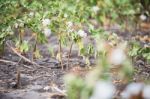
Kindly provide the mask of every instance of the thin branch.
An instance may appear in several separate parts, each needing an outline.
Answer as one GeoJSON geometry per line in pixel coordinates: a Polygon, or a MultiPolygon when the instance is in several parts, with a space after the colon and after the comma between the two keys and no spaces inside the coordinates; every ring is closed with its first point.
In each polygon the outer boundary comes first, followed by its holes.
{"type": "Polygon", "coordinates": [[[59,34],[59,49],[60,59],[60,63],[63,71],[64,68],[62,58],[62,49],[61,38],[59,34]]]}
{"type": "Polygon", "coordinates": [[[14,64],[19,64],[17,63],[12,61],[1,59],[0,58],[0,62],[13,64],[16,65],[14,64]]]}
{"type": "MultiPolygon", "coordinates": [[[[0,62],[13,64],[14,65],[18,64],[18,62],[9,61],[9,60],[0,59],[0,62]]],[[[27,68],[32,69],[32,68],[26,65],[22,64],[23,66],[27,68]]]]}
{"type": "Polygon", "coordinates": [[[30,60],[19,53],[12,47],[7,43],[9,42],[6,42],[6,45],[17,55],[23,59],[27,62],[36,66],[39,67],[46,68],[43,66],[38,65],[36,62],[30,60]]]}
{"type": "Polygon", "coordinates": [[[52,86],[52,90],[53,89],[62,94],[66,96],[67,96],[65,92],[57,87],[56,86],[52,86]]]}

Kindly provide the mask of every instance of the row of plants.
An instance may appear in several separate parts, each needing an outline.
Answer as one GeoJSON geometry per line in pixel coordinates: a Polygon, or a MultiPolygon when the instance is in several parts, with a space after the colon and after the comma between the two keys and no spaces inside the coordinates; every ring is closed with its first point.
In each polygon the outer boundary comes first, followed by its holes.
{"type": "MultiPolygon", "coordinates": [[[[60,42],[64,44],[65,45],[64,43],[68,42],[68,40],[75,39],[74,36],[79,30],[83,30],[84,32],[84,27],[82,26],[87,26],[93,28],[92,24],[89,20],[95,19],[93,20],[95,20],[102,25],[114,23],[118,23],[124,27],[125,23],[125,21],[131,22],[133,22],[129,20],[133,20],[136,16],[136,14],[140,14],[142,11],[143,7],[141,2],[132,0],[131,1],[127,0],[119,0],[115,1],[111,0],[99,0],[101,1],[93,0],[89,0],[88,2],[83,0],[79,0],[75,1],[71,0],[67,1],[63,0],[60,1],[56,0],[50,2],[47,0],[43,1],[33,0],[32,1],[28,0],[22,0],[24,1],[16,0],[10,0],[4,1],[6,0],[1,0],[0,4],[1,10],[1,24],[0,28],[1,36],[1,42],[2,46],[5,41],[6,41],[6,37],[9,35],[17,35],[17,37],[15,41],[16,45],[16,47],[18,47],[21,52],[26,52],[30,49],[29,46],[29,42],[24,40],[25,30],[25,28],[31,29],[32,32],[31,35],[38,43],[46,43],[47,39],[47,35],[48,36],[52,33],[56,35],[57,35],[60,40],[60,42]],[[14,32],[17,30],[18,34],[14,32]],[[72,27],[70,29],[70,27],[72,23],[72,27]],[[67,24],[69,24],[69,28],[68,26],[67,24]],[[120,20],[117,19],[120,18],[120,20]]],[[[146,0],[144,1],[147,2],[146,0]]]]}
{"type": "MultiPolygon", "coordinates": [[[[10,39],[9,35],[10,36],[15,39],[16,48],[22,53],[29,52],[27,51],[31,50],[31,46],[32,46],[36,47],[32,49],[34,54],[34,57],[37,58],[41,57],[40,53],[36,45],[36,44],[41,43],[45,43],[47,42],[47,38],[53,33],[54,34],[58,37],[60,45],[60,51],[63,44],[63,46],[68,46],[68,41],[69,42],[76,43],[78,43],[80,52],[86,53],[85,52],[84,48],[81,42],[81,38],[87,34],[83,33],[85,30],[85,25],[88,29],[85,31],[89,31],[91,36],[95,36],[97,32],[100,36],[103,33],[100,33],[96,30],[95,30],[93,22],[90,21],[95,20],[100,24],[97,24],[102,26],[105,25],[110,25],[115,23],[120,24],[122,28],[126,29],[127,25],[131,24],[130,21],[133,24],[136,19],[137,15],[139,15],[142,13],[148,12],[148,8],[146,8],[145,4],[149,3],[147,0],[143,1],[144,2],[131,0],[132,1],[126,0],[119,0],[115,1],[111,0],[99,0],[101,1],[93,0],[89,0],[88,2],[83,0],[79,0],[75,1],[71,0],[67,1],[63,0],[59,1],[58,0],[52,1],[50,2],[46,0],[45,1],[31,0],[33,1],[27,0],[22,0],[24,1],[16,0],[10,0],[4,1],[6,0],[1,0],[1,6],[0,4],[1,10],[1,23],[0,30],[1,34],[0,35],[1,53],[4,48],[4,44],[7,39],[10,39]],[[26,28],[30,29],[32,31],[30,35],[31,35],[31,40],[33,37],[35,41],[35,45],[31,45],[29,40],[24,39],[25,34],[25,30],[26,28]],[[78,33],[79,31],[79,36],[77,35],[78,33]]],[[[61,59],[61,51],[58,54],[60,61],[61,59]]],[[[91,43],[88,48],[90,49],[92,48],[91,43]]],[[[48,49],[53,50],[53,47],[48,49]]],[[[72,44],[69,44],[70,45],[72,46],[72,44]]]]}

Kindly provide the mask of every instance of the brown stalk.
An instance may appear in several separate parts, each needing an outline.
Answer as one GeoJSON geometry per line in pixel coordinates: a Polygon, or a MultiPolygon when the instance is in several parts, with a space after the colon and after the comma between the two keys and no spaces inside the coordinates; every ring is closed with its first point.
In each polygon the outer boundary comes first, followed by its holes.
{"type": "Polygon", "coordinates": [[[69,53],[68,53],[67,66],[67,70],[69,67],[70,57],[71,55],[73,43],[73,41],[70,46],[69,53]]]}
{"type": "Polygon", "coordinates": [[[59,36],[59,50],[60,58],[60,62],[62,70],[64,69],[63,65],[62,56],[62,47],[60,35],[59,36]]]}
{"type": "Polygon", "coordinates": [[[34,61],[35,56],[35,52],[37,49],[37,37],[35,40],[35,44],[33,45],[34,47],[33,46],[32,57],[32,61],[34,61]]]}
{"type": "MultiPolygon", "coordinates": [[[[18,62],[14,62],[9,60],[1,59],[0,58],[0,62],[13,64],[15,65],[20,63],[18,62]]],[[[26,65],[22,64],[25,68],[31,69],[33,68],[26,65]]]]}
{"type": "Polygon", "coordinates": [[[45,66],[41,66],[35,62],[33,61],[32,61],[19,53],[19,52],[16,51],[15,48],[13,48],[10,44],[9,45],[7,41],[6,44],[14,53],[27,62],[34,65],[35,66],[43,68],[47,68],[45,66]]]}
{"type": "Polygon", "coordinates": [[[21,77],[20,74],[20,69],[18,67],[17,71],[16,80],[16,87],[19,88],[21,87],[21,83],[20,78],[21,77]]]}

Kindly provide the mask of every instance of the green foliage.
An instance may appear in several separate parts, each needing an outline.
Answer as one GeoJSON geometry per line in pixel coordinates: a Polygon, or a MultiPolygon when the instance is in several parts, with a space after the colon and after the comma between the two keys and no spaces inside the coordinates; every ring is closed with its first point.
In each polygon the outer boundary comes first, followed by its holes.
{"type": "MultiPolygon", "coordinates": [[[[46,28],[48,28],[52,30],[52,33],[54,33],[58,35],[63,36],[62,41],[64,45],[70,38],[70,35],[67,35],[66,30],[67,29],[64,23],[71,21],[77,25],[79,26],[77,27],[83,29],[82,24],[90,24],[89,19],[95,19],[101,23],[103,24],[108,18],[112,22],[124,24],[124,22],[126,18],[130,19],[134,18],[133,16],[137,13],[139,13],[141,6],[140,7],[141,2],[139,1],[136,2],[131,0],[88,0],[90,1],[80,0],[75,1],[73,0],[56,0],[52,1],[46,0],[42,1],[38,0],[1,0],[0,3],[0,9],[1,7],[0,14],[1,14],[0,21],[1,26],[0,27],[0,32],[5,34],[5,36],[9,36],[8,35],[13,33],[14,29],[14,27],[20,30],[26,27],[32,30],[33,33],[36,33],[37,41],[40,43],[46,43],[46,39],[43,34],[43,30],[45,27],[42,26],[42,20],[47,18],[51,20],[51,24],[46,28]],[[117,19],[120,18],[120,20],[117,19]]],[[[5,40],[1,39],[0,43],[5,41],[5,40]]],[[[92,34],[96,30],[91,30],[93,31],[92,34]]]]}
{"type": "Polygon", "coordinates": [[[16,44],[17,48],[21,49],[20,50],[20,52],[24,52],[24,53],[28,51],[29,51],[29,46],[28,41],[23,41],[20,45],[19,43],[21,42],[17,42],[16,44]]]}
{"type": "Polygon", "coordinates": [[[71,99],[79,99],[80,98],[80,94],[83,88],[84,84],[82,79],[78,77],[76,77],[73,75],[68,75],[65,79],[66,81],[67,86],[68,84],[67,88],[68,86],[68,98],[71,99]],[[78,91],[77,92],[77,90],[78,90],[78,91]]]}
{"type": "Polygon", "coordinates": [[[140,46],[138,43],[134,42],[132,43],[131,44],[131,50],[129,52],[130,57],[131,56],[135,56],[139,54],[140,46]]]}
{"type": "Polygon", "coordinates": [[[128,54],[131,56],[136,57],[141,57],[145,58],[149,63],[150,61],[150,47],[143,47],[138,43],[133,42],[133,43],[130,44],[131,47],[128,54]]]}

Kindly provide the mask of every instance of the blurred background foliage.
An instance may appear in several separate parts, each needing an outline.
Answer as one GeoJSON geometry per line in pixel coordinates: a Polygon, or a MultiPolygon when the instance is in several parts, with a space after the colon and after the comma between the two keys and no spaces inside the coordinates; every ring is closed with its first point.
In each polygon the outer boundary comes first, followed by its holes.
{"type": "Polygon", "coordinates": [[[75,0],[77,1],[71,0],[54,0],[52,1],[46,0],[2,0],[0,2],[0,9],[1,7],[0,14],[1,14],[0,21],[1,26],[0,27],[1,32],[7,31],[11,31],[12,30],[14,25],[17,20],[22,20],[25,25],[26,26],[30,26],[31,29],[32,27],[34,31],[38,31],[39,28],[38,25],[39,20],[45,17],[51,18],[54,17],[63,17],[65,13],[68,17],[67,16],[66,20],[71,20],[79,22],[84,22],[89,20],[87,19],[91,19],[93,18],[97,19],[100,23],[104,23],[106,20],[106,18],[108,18],[113,22],[117,23],[118,22],[123,24],[126,20],[127,19],[133,19],[137,16],[135,15],[140,15],[141,13],[145,13],[149,16],[150,5],[150,1],[148,0],[75,0]],[[34,23],[30,24],[28,17],[27,19],[27,14],[31,13],[29,12],[33,12],[36,13],[33,19],[34,19],[35,25],[34,23]],[[98,8],[96,14],[91,8],[95,6],[99,7],[98,8]]]}
{"type": "MultiPolygon", "coordinates": [[[[150,16],[150,9],[149,4],[150,6],[150,1],[148,0],[50,0],[52,1],[46,0],[0,0],[0,15],[1,13],[0,20],[0,44],[2,48],[0,49],[3,49],[3,45],[6,40],[11,35],[12,38],[17,37],[18,42],[19,46],[22,46],[22,39],[24,34],[25,28],[31,29],[33,35],[36,35],[35,38],[39,43],[46,43],[47,40],[42,32],[44,27],[41,24],[42,19],[46,19],[47,18],[51,20],[51,25],[47,27],[51,29],[52,33],[56,33],[58,36],[61,32],[63,35],[63,37],[67,36],[65,32],[66,32],[67,29],[65,23],[69,21],[70,21],[74,23],[74,27],[77,31],[77,29],[84,28],[84,26],[92,24],[93,25],[97,25],[108,26],[114,24],[118,24],[126,30],[127,26],[134,27],[133,23],[138,23],[140,14],[143,14],[147,16],[150,16]],[[92,23],[92,20],[96,20],[96,23],[92,23]],[[15,31],[17,30],[18,32],[15,31]]],[[[62,43],[71,37],[67,38],[61,38],[62,43]]],[[[23,47],[26,48],[28,47],[23,47]]]]}
{"type": "Polygon", "coordinates": [[[47,0],[7,0],[2,0],[0,1],[0,5],[1,11],[0,9],[1,19],[4,19],[0,21],[1,25],[3,23],[4,27],[7,24],[12,25],[14,20],[18,19],[23,18],[24,14],[26,14],[32,11],[35,12],[39,13],[43,15],[46,12],[44,11],[48,11],[47,14],[49,13],[49,17],[53,16],[53,15],[57,16],[58,14],[63,15],[64,13],[68,14],[70,19],[73,18],[70,16],[76,16],[78,20],[79,16],[80,18],[85,20],[90,18],[92,16],[91,9],[94,6],[98,6],[100,10],[98,13],[99,14],[92,17],[97,17],[98,19],[102,19],[103,17],[107,17],[111,18],[115,20],[115,19],[123,17],[127,17],[130,18],[130,15],[134,15],[146,12],[149,12],[149,7],[150,1],[148,0],[86,0],[88,1],[82,0],[75,0],[77,1],[71,0],[55,0],[51,1],[47,0]]]}

